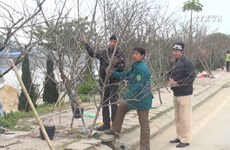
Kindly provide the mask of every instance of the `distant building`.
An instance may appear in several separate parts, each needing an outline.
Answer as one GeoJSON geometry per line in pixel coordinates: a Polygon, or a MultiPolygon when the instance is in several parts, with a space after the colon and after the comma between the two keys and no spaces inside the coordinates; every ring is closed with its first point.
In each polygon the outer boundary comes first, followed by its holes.
{"type": "MultiPolygon", "coordinates": [[[[33,82],[37,91],[42,91],[41,93],[42,93],[44,83],[45,79],[46,66],[47,52],[41,48],[39,47],[34,47],[30,53],[29,52],[30,66],[33,82]]],[[[15,48],[7,48],[3,50],[5,51],[0,52],[0,73],[2,73],[7,69],[9,68],[11,64],[10,65],[9,60],[10,58],[15,59],[21,55],[21,52],[15,48]]],[[[17,79],[13,70],[12,70],[6,74],[3,78],[0,78],[0,87],[7,84],[12,86],[21,91],[21,87],[17,79]]],[[[78,59],[75,65],[76,66],[75,70],[77,78],[77,76],[85,65],[87,60],[87,55],[83,53],[78,59]]],[[[93,59],[92,63],[93,74],[98,81],[99,75],[98,77],[99,64],[98,60],[94,59],[93,59]]],[[[67,63],[69,59],[67,56],[64,56],[64,71],[67,75],[69,72],[74,70],[70,70],[71,64],[67,63]]],[[[63,80],[61,80],[58,66],[55,63],[54,68],[55,66],[54,71],[55,78],[57,82],[61,82],[63,80]]],[[[16,66],[18,72],[21,76],[21,63],[16,66]]],[[[55,52],[54,53],[56,56],[55,52]]]]}

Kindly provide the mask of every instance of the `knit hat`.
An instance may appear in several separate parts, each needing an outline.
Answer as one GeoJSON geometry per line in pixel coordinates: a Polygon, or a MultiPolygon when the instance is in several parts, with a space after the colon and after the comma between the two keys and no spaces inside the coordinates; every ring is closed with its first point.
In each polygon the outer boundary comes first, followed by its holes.
{"type": "Polygon", "coordinates": [[[109,40],[117,40],[116,36],[114,35],[112,35],[109,40]]]}
{"type": "Polygon", "coordinates": [[[185,46],[183,42],[176,42],[175,44],[174,42],[172,49],[174,50],[178,50],[183,51],[184,50],[184,46],[185,46]]]}

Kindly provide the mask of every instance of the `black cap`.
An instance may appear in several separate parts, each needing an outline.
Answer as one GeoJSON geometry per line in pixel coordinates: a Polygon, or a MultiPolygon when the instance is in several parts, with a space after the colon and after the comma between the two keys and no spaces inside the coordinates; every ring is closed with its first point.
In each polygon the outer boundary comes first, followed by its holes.
{"type": "Polygon", "coordinates": [[[183,51],[184,50],[184,46],[185,46],[183,42],[176,42],[175,44],[174,42],[172,49],[174,50],[178,50],[183,51]]]}
{"type": "Polygon", "coordinates": [[[117,40],[116,36],[114,35],[112,35],[109,40],[117,40]]]}

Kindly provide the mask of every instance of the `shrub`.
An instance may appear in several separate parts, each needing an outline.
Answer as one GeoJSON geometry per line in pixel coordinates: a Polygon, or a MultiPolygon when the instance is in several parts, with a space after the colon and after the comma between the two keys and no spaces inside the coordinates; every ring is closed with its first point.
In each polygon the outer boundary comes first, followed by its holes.
{"type": "MultiPolygon", "coordinates": [[[[36,94],[34,86],[32,82],[31,72],[30,70],[29,59],[28,55],[26,55],[22,62],[22,81],[24,84],[27,91],[28,92],[31,99],[35,107],[36,107],[37,94],[36,94]]],[[[28,112],[30,107],[29,108],[29,104],[27,102],[26,97],[24,93],[25,92],[21,92],[19,99],[19,104],[18,109],[21,110],[19,111],[24,110],[28,112]]]]}
{"type": "Polygon", "coordinates": [[[95,89],[96,83],[94,79],[93,79],[91,75],[88,75],[84,77],[84,82],[79,83],[77,86],[77,90],[79,94],[87,94],[91,93],[91,94],[95,93],[96,91],[94,93],[94,87],[95,89]]]}
{"type": "MultiPolygon", "coordinates": [[[[17,124],[19,119],[31,118],[31,117],[35,118],[34,114],[33,112],[29,112],[21,111],[19,112],[10,112],[7,116],[6,118],[2,117],[0,117],[0,126],[2,127],[9,128],[15,130],[25,130],[27,131],[31,129],[31,127],[26,124],[24,123],[26,123],[24,120],[20,126],[15,127],[17,124]]],[[[54,104],[42,104],[37,106],[36,109],[39,114],[45,114],[49,112],[53,111],[54,107],[54,104]]]]}
{"type": "Polygon", "coordinates": [[[56,89],[57,84],[54,78],[53,66],[53,62],[51,57],[49,54],[46,62],[47,73],[45,78],[45,82],[43,96],[43,101],[46,103],[56,103],[58,99],[59,93],[58,95],[57,87],[56,89]]]}

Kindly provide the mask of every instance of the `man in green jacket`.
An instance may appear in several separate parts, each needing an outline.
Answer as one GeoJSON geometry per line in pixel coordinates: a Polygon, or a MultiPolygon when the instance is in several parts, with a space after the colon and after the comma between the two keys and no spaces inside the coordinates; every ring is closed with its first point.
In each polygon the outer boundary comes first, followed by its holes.
{"type": "MultiPolygon", "coordinates": [[[[147,66],[143,60],[147,51],[143,48],[136,47],[133,49],[133,53],[132,55],[134,62],[132,65],[132,69],[126,72],[118,72],[116,71],[112,73],[112,76],[118,79],[124,80],[124,79],[128,80],[128,91],[124,92],[123,99],[119,101],[119,105],[116,114],[115,119],[112,125],[112,129],[110,130],[105,131],[105,134],[114,135],[118,135],[121,131],[121,127],[123,123],[124,118],[127,112],[131,110],[137,110],[139,121],[141,126],[140,143],[140,149],[143,150],[150,150],[150,131],[148,115],[149,115],[149,110],[152,106],[152,102],[153,96],[151,92],[151,75],[147,66]]],[[[107,71],[109,75],[109,70],[107,70],[107,71]]]]}

